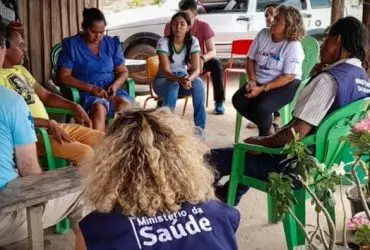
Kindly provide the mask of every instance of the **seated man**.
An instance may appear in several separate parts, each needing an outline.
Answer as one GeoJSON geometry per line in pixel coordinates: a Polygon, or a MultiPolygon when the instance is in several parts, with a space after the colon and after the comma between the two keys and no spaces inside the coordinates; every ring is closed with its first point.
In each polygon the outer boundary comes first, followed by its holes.
{"type": "MultiPolygon", "coordinates": [[[[103,133],[89,128],[92,126],[90,119],[82,107],[60,96],[54,94],[48,91],[39,84],[26,69],[22,66],[25,47],[24,42],[20,34],[14,31],[8,31],[7,38],[9,47],[7,48],[3,67],[0,71],[0,85],[12,90],[14,90],[24,98],[30,109],[35,122],[36,127],[42,127],[46,128],[51,136],[51,144],[54,156],[69,160],[78,165],[91,150],[91,148],[103,135],[103,133]],[[73,111],[77,121],[87,127],[75,124],[59,124],[55,121],[50,119],[45,109],[44,105],[52,107],[68,109],[73,111]]],[[[45,155],[45,150],[42,141],[37,141],[37,147],[39,155],[45,155]]]]}
{"type": "MultiPolygon", "coordinates": [[[[320,54],[321,60],[321,68],[318,72],[311,80],[300,94],[294,112],[292,122],[273,135],[269,136],[247,138],[244,142],[269,147],[281,147],[289,142],[293,139],[292,128],[303,138],[314,131],[315,129],[327,115],[344,106],[350,103],[368,96],[370,92],[370,85],[367,73],[361,66],[366,56],[366,50],[368,42],[368,32],[366,28],[360,21],[353,17],[347,17],[339,20],[331,27],[327,38],[322,46],[320,54]]],[[[291,173],[295,170],[291,168],[286,168],[285,163],[281,163],[285,156],[268,155],[264,154],[258,155],[252,155],[248,154],[245,167],[245,174],[252,177],[267,181],[269,172],[278,172],[291,173]]],[[[211,149],[210,160],[216,167],[221,176],[225,176],[230,174],[232,161],[233,151],[232,147],[223,149],[211,149]]],[[[225,201],[227,196],[227,191],[228,184],[216,188],[219,197],[225,201]]],[[[244,186],[239,186],[237,192],[236,203],[238,203],[241,197],[249,188],[244,186]]]]}
{"type": "MultiPolygon", "coordinates": [[[[192,30],[192,35],[198,39],[201,49],[201,56],[200,65],[201,71],[205,70],[211,72],[211,76],[214,90],[215,110],[214,110],[216,114],[225,114],[224,100],[225,102],[225,91],[223,83],[223,70],[220,61],[216,57],[216,51],[214,37],[214,32],[208,23],[204,21],[197,19],[197,2],[194,0],[182,0],[179,4],[179,10],[187,12],[191,20],[192,30]]],[[[170,36],[170,22],[168,22],[165,27],[164,36],[170,36]]]]}
{"type": "MultiPolygon", "coordinates": [[[[0,135],[1,139],[0,150],[0,160],[1,164],[0,171],[0,191],[11,181],[20,176],[38,175],[43,173],[38,163],[35,143],[36,139],[33,120],[29,110],[24,100],[13,91],[0,87],[0,135]]],[[[45,205],[43,213],[43,228],[47,228],[56,224],[67,215],[72,224],[72,227],[76,235],[76,246],[81,245],[84,241],[80,230],[78,224],[89,212],[84,203],[82,193],[78,192],[48,201],[45,205]]],[[[22,209],[14,212],[0,212],[0,247],[27,238],[28,234],[27,223],[26,210],[22,209]]],[[[4,47],[0,50],[0,54],[6,52],[4,47]]]]}

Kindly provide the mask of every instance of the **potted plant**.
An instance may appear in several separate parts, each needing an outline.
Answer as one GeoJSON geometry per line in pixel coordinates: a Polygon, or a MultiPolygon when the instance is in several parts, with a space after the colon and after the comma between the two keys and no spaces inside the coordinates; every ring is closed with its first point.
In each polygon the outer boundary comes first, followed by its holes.
{"type": "Polygon", "coordinates": [[[369,166],[361,159],[369,159],[370,153],[370,118],[366,118],[360,122],[355,125],[349,135],[342,139],[349,142],[351,146],[354,151],[353,154],[356,162],[352,166],[351,171],[353,179],[356,185],[347,190],[347,196],[351,204],[352,214],[356,214],[364,210],[368,219],[370,219],[369,204],[370,206],[370,185],[369,166]],[[361,167],[367,176],[367,182],[365,185],[361,185],[360,181],[357,174],[357,167],[361,167]]]}
{"type": "Polygon", "coordinates": [[[366,250],[370,249],[370,221],[366,216],[366,214],[362,212],[363,213],[359,213],[352,217],[347,225],[348,230],[354,232],[355,240],[356,245],[360,246],[360,250],[366,250]]]}
{"type": "Polygon", "coordinates": [[[299,140],[299,135],[292,131],[294,135],[294,140],[285,146],[284,151],[287,155],[286,163],[290,165],[297,170],[295,176],[278,173],[271,173],[269,176],[269,182],[267,188],[268,192],[276,201],[276,208],[279,217],[283,217],[285,213],[289,213],[299,226],[303,232],[307,241],[307,245],[296,249],[330,250],[335,249],[349,249],[346,243],[346,231],[344,227],[343,234],[343,238],[344,246],[336,246],[336,229],[334,223],[329,214],[325,206],[335,206],[334,194],[337,185],[341,183],[342,176],[345,175],[344,164],[335,164],[329,168],[318,162],[316,158],[311,155],[311,151],[299,140]],[[293,194],[293,177],[298,178],[302,186],[312,197],[312,203],[315,207],[316,217],[316,225],[303,225],[294,214],[292,207],[298,203],[293,194]],[[325,222],[320,221],[321,213],[325,218],[325,222]],[[328,230],[324,229],[323,223],[327,225],[328,230]]]}
{"type": "MultiPolygon", "coordinates": [[[[293,132],[294,136],[294,140],[284,148],[287,155],[287,159],[293,168],[297,168],[297,174],[302,185],[312,197],[312,203],[315,207],[317,215],[317,225],[313,226],[313,230],[309,231],[306,225],[302,225],[293,214],[291,209],[297,202],[292,194],[292,177],[283,174],[271,173],[269,177],[268,191],[277,201],[277,208],[281,217],[286,212],[290,213],[303,231],[308,243],[308,249],[336,249],[335,227],[324,205],[335,206],[335,201],[332,194],[335,192],[336,185],[340,183],[345,174],[343,163],[327,167],[321,164],[319,164],[305,145],[298,140],[299,136],[293,132]],[[329,231],[325,232],[319,219],[320,213],[324,214],[329,231]]],[[[355,125],[350,134],[344,137],[343,140],[349,143],[354,151],[353,155],[355,160],[351,167],[351,178],[356,185],[347,191],[347,196],[351,203],[353,214],[362,211],[366,221],[370,221],[370,212],[369,208],[370,200],[370,180],[369,167],[363,159],[369,159],[370,155],[370,118],[368,117],[355,125]],[[367,176],[367,184],[361,185],[357,172],[357,167],[361,167],[367,176]]],[[[370,225],[367,223],[358,225],[355,229],[355,243],[363,249],[370,249],[370,225]]],[[[346,236],[346,227],[344,222],[342,240],[344,247],[348,247],[346,236]]],[[[346,214],[343,200],[341,194],[341,200],[344,212],[344,220],[346,223],[346,214]]],[[[349,225],[353,226],[353,222],[358,218],[355,216],[350,221],[349,225]]]]}

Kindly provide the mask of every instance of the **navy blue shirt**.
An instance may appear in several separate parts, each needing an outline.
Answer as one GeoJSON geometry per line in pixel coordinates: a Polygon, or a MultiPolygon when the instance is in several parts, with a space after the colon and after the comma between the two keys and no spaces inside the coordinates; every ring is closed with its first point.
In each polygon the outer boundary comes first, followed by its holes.
{"type": "Polygon", "coordinates": [[[239,225],[240,215],[237,210],[218,201],[213,200],[203,204],[195,205],[185,203],[178,212],[170,214],[162,214],[152,217],[129,217],[119,213],[112,213],[106,214],[97,212],[93,212],[83,219],[80,223],[80,227],[84,236],[88,250],[132,250],[136,249],[155,250],[196,250],[200,249],[221,250],[233,250],[238,249],[235,236],[235,233],[239,225]]]}

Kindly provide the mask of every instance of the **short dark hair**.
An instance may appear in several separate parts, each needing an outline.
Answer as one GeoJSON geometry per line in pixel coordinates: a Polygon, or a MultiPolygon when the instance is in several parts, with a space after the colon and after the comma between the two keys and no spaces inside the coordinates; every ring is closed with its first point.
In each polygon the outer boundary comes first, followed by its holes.
{"type": "Polygon", "coordinates": [[[0,48],[4,48],[6,46],[7,34],[6,36],[7,27],[4,22],[1,16],[0,17],[0,48]]]}
{"type": "Polygon", "coordinates": [[[360,59],[361,61],[365,61],[367,48],[369,37],[369,33],[367,29],[359,20],[351,16],[347,16],[349,17],[342,18],[333,24],[329,31],[329,36],[336,36],[340,35],[341,39],[341,46],[349,52],[351,53],[351,56],[360,59]]]}
{"type": "Polygon", "coordinates": [[[97,21],[103,21],[106,25],[106,20],[104,14],[99,9],[95,8],[85,8],[83,11],[83,17],[82,28],[85,29],[92,27],[93,23],[97,21]]]}
{"type": "Polygon", "coordinates": [[[181,0],[179,3],[179,7],[180,11],[185,11],[190,9],[197,10],[197,2],[194,0],[181,0]]]}

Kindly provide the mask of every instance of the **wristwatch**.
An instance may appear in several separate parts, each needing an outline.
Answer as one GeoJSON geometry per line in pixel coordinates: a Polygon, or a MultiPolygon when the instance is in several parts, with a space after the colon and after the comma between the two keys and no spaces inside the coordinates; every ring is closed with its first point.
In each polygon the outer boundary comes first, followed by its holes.
{"type": "Polygon", "coordinates": [[[268,92],[270,89],[268,85],[267,84],[263,86],[265,87],[263,88],[264,90],[264,92],[268,92]]]}

